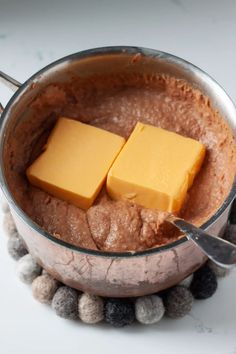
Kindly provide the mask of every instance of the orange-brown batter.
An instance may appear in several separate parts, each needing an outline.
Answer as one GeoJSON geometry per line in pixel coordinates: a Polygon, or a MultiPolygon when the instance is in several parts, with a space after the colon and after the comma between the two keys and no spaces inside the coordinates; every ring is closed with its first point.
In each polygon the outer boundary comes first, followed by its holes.
{"type": "Polygon", "coordinates": [[[32,117],[31,124],[27,123],[19,132],[24,129],[25,135],[17,138],[22,140],[22,148],[14,151],[14,142],[9,148],[9,160],[13,170],[12,175],[8,178],[12,192],[26,213],[45,230],[57,237],[75,245],[87,248],[109,251],[120,251],[141,250],[168,243],[180,237],[173,227],[164,221],[167,213],[145,209],[131,203],[111,200],[103,189],[94,204],[86,212],[64,201],[59,200],[36,188],[29,185],[24,175],[25,168],[33,161],[40,151],[57,117],[64,116],[80,120],[123,136],[127,138],[138,121],[158,126],[201,141],[207,147],[207,154],[203,166],[187,196],[184,206],[181,211],[181,216],[190,222],[200,225],[208,219],[221,205],[228,194],[234,178],[236,169],[236,148],[232,133],[229,127],[212,107],[208,99],[197,90],[192,88],[184,81],[165,76],[141,76],[135,75],[125,76],[121,75],[113,77],[93,77],[88,80],[81,79],[68,85],[60,84],[51,85],[32,103],[29,109],[32,117]]]}

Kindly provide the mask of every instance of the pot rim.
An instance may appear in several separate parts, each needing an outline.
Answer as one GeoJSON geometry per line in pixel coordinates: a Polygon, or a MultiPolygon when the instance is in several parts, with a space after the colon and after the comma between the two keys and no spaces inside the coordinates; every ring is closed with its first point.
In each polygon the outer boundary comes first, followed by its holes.
{"type": "MultiPolygon", "coordinates": [[[[30,84],[41,75],[61,64],[75,60],[98,55],[107,54],[120,54],[124,53],[131,54],[142,54],[146,56],[158,57],[175,63],[183,69],[191,70],[210,82],[216,87],[226,96],[234,111],[236,120],[236,109],[234,103],[224,89],[219,85],[217,81],[200,68],[189,62],[179,57],[163,51],[141,47],[125,46],[106,46],[86,50],[74,53],[61,58],[45,66],[34,74],[21,85],[8,102],[1,115],[0,148],[1,153],[0,160],[0,181],[2,190],[9,204],[16,213],[28,226],[39,234],[45,237],[51,241],[70,250],[89,255],[105,257],[123,258],[145,256],[169,250],[183,243],[188,241],[188,237],[184,236],[173,242],[157,247],[140,251],[114,252],[109,252],[105,251],[88,249],[73,245],[57,238],[53,236],[44,230],[29,217],[18,205],[14,199],[8,187],[3,171],[3,158],[4,132],[6,124],[10,116],[9,112],[16,99],[23,94],[30,84]]],[[[236,177],[230,191],[223,203],[217,210],[201,227],[204,230],[213,225],[232,202],[236,194],[236,177]]]]}

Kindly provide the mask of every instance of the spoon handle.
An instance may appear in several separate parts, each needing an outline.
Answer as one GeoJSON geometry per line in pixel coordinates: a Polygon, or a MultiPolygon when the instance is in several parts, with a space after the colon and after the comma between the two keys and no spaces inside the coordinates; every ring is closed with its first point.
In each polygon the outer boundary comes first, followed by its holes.
{"type": "Polygon", "coordinates": [[[186,237],[191,240],[213,261],[222,267],[226,268],[230,268],[236,264],[236,245],[229,242],[220,238],[210,235],[202,230],[203,229],[198,228],[182,219],[171,215],[166,219],[171,223],[176,226],[179,230],[186,234],[186,237]]]}

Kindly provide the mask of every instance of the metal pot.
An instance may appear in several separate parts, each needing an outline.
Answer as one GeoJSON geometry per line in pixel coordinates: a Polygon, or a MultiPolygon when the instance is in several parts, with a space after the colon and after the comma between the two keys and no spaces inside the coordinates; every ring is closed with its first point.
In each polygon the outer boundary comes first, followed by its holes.
{"type": "MultiPolygon", "coordinates": [[[[44,268],[56,278],[69,286],[98,295],[119,297],[132,296],[139,296],[156,292],[174,285],[194,271],[203,264],[206,258],[200,250],[190,241],[184,237],[173,243],[160,247],[140,252],[130,253],[112,253],[83,249],[57,239],[43,230],[30,219],[17,204],[9,188],[4,159],[4,152],[7,148],[7,144],[25,109],[30,101],[37,96],[42,89],[50,83],[57,81],[64,82],[74,74],[84,76],[92,75],[90,73],[129,72],[135,68],[136,72],[149,73],[164,73],[184,79],[208,96],[213,105],[236,132],[236,110],[234,104],[221,87],[205,73],[193,65],[175,56],[155,50],[133,47],[107,47],[80,52],[61,59],[47,66],[34,75],[22,85],[0,72],[0,78],[11,86],[16,92],[3,111],[1,117],[0,155],[1,171],[0,175],[1,185],[8,202],[18,230],[24,239],[30,252],[44,268]],[[129,64],[135,60],[135,66],[129,64]]],[[[220,208],[201,228],[214,235],[221,235],[227,222],[230,205],[236,195],[236,184],[235,181],[230,193],[220,208]]]]}

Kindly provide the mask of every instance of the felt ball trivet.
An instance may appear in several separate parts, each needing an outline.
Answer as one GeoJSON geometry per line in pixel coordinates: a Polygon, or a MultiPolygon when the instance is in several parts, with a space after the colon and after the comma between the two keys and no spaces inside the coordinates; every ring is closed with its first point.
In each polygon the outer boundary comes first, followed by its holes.
{"type": "MultiPolygon", "coordinates": [[[[229,274],[229,271],[209,261],[194,273],[187,277],[182,282],[171,288],[163,291],[157,294],[134,298],[103,298],[98,296],[80,292],[61,283],[56,280],[36,263],[32,256],[28,253],[23,240],[17,231],[8,206],[4,204],[3,209],[5,214],[3,224],[5,232],[8,237],[7,246],[10,256],[17,261],[16,271],[20,280],[32,286],[32,293],[35,299],[42,303],[50,304],[55,313],[59,316],[68,319],[77,319],[85,323],[94,324],[104,321],[115,327],[121,327],[132,324],[135,321],[145,325],[157,323],[165,316],[175,319],[181,318],[191,311],[195,299],[206,299],[212,296],[215,292],[217,288],[217,277],[221,278],[229,274]]],[[[230,219],[231,223],[227,227],[223,237],[236,245],[236,226],[235,222],[236,208],[236,203],[234,203],[231,213],[230,219]]]]}

